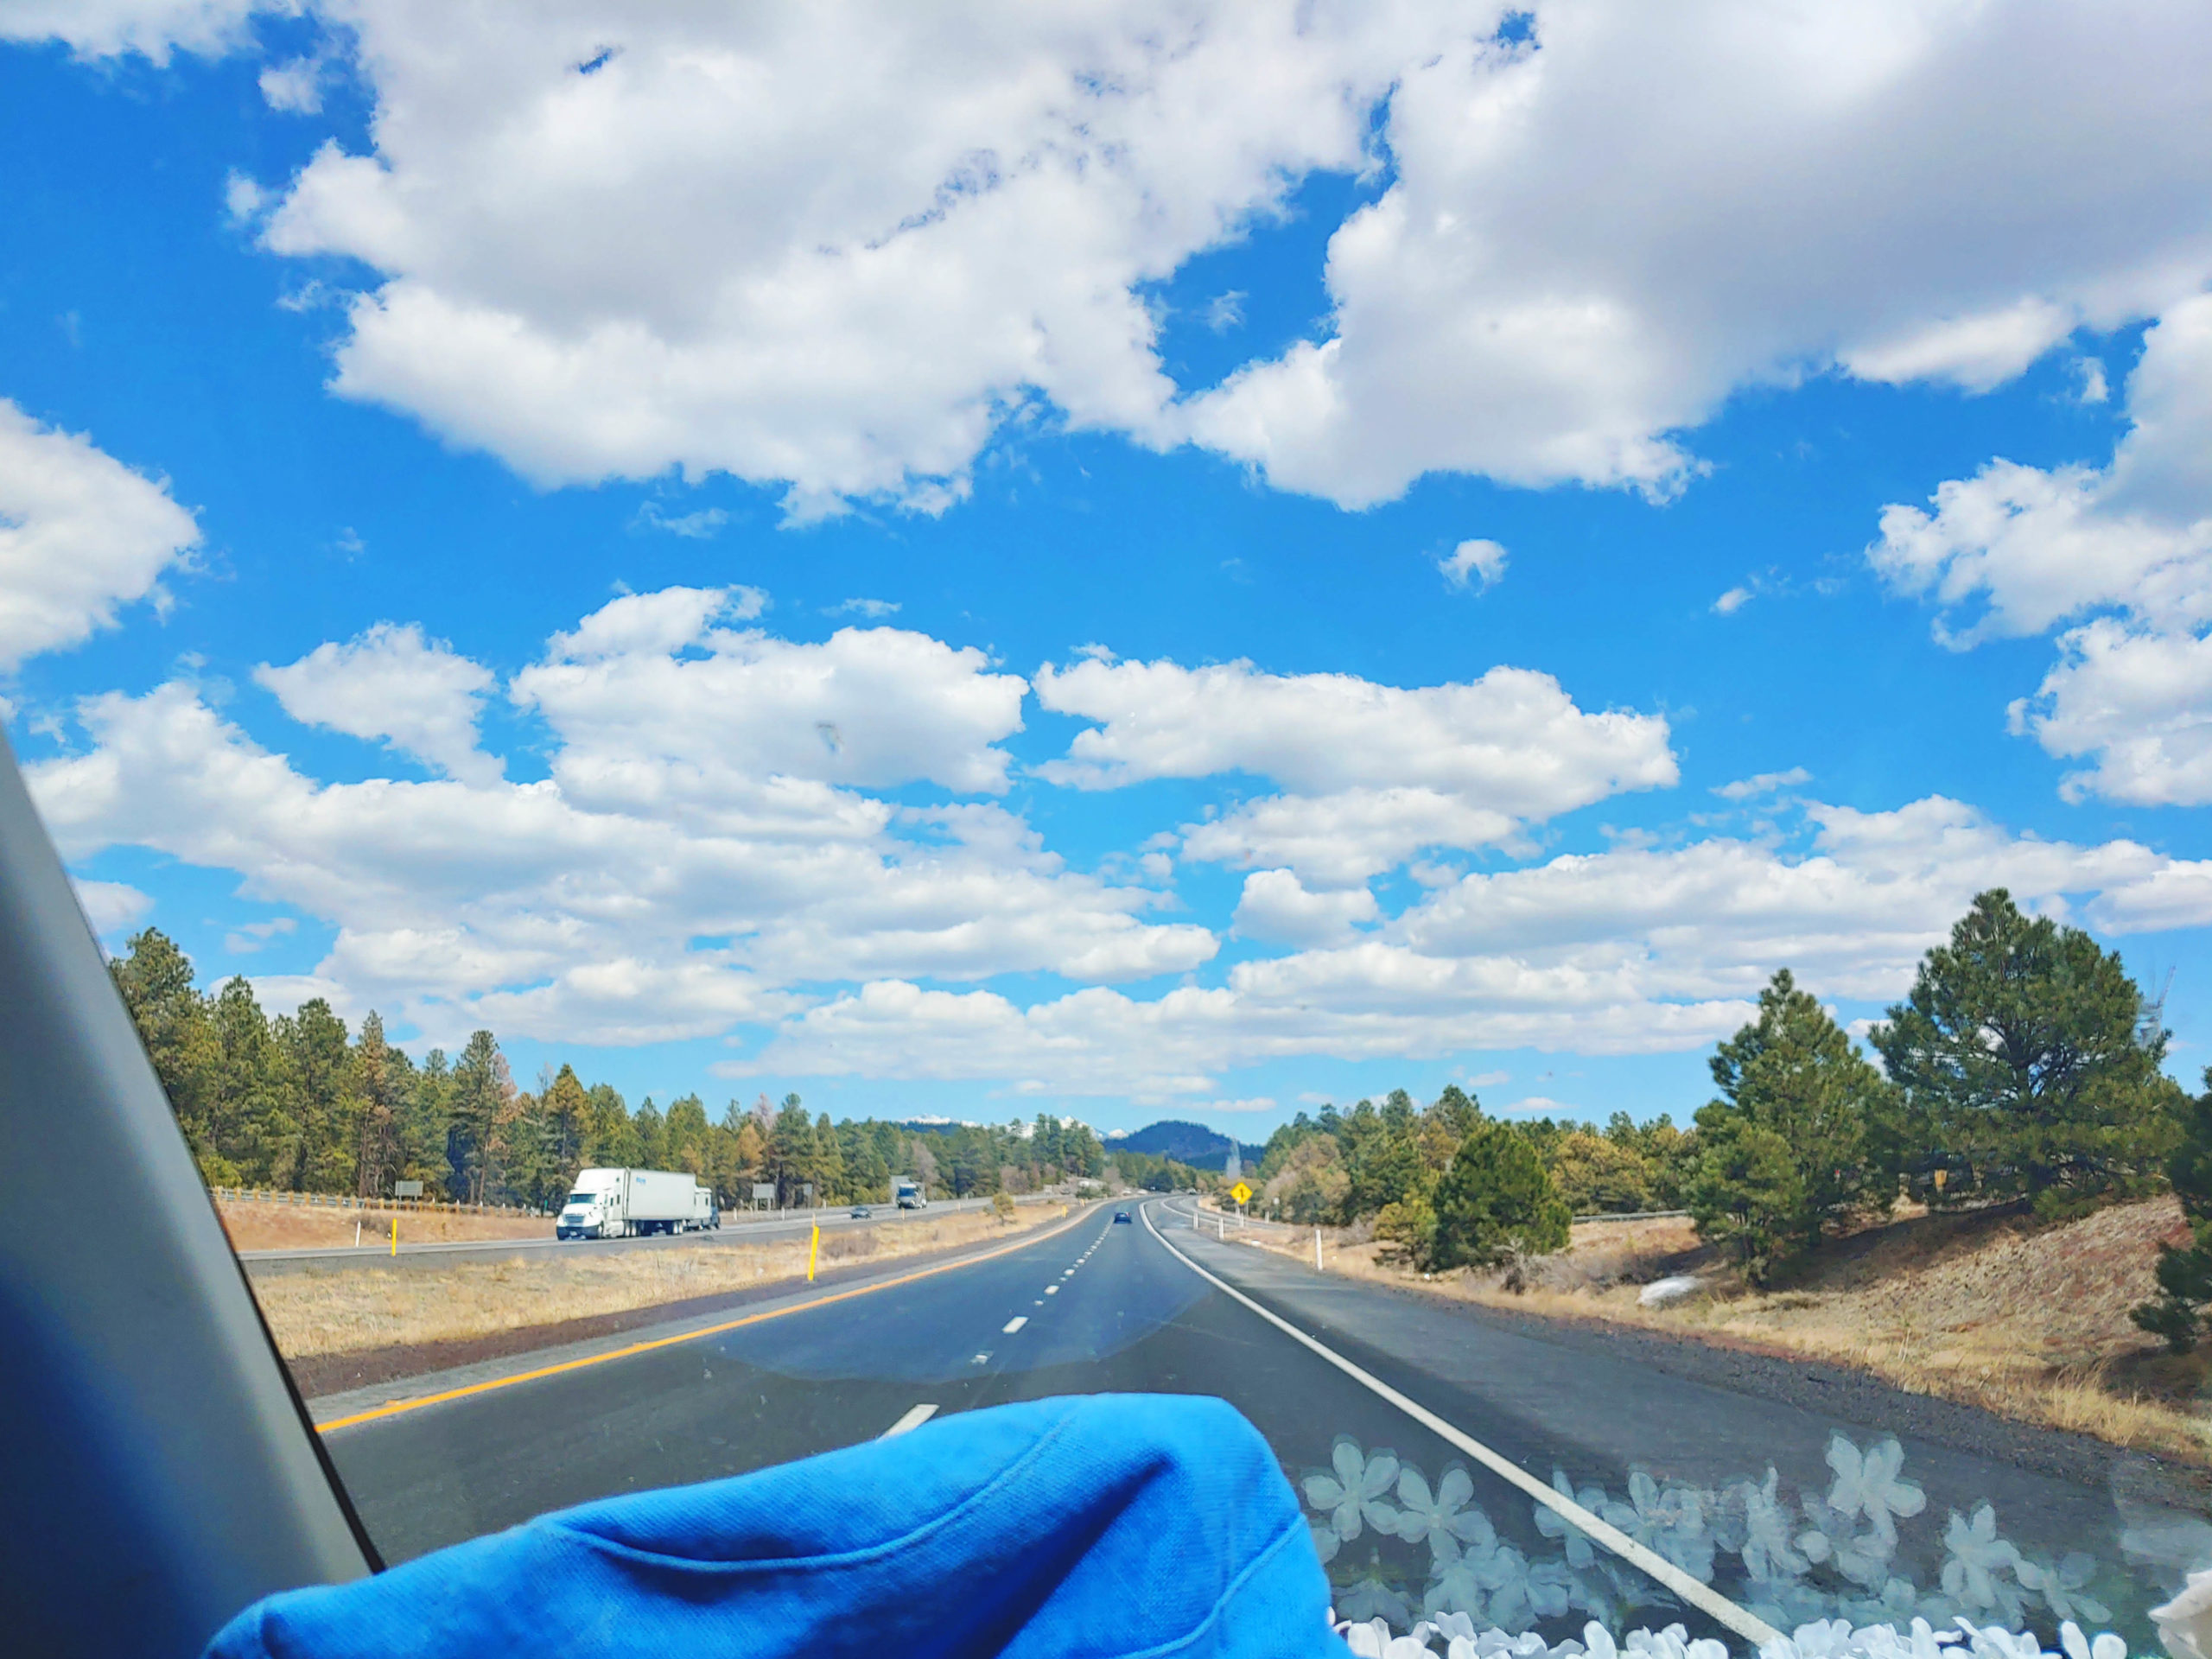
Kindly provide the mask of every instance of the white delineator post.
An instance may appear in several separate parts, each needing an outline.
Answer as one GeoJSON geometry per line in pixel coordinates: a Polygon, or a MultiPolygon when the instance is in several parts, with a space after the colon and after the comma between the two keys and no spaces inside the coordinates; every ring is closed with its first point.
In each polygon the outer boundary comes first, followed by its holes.
{"type": "Polygon", "coordinates": [[[1321,1233],[1318,1224],[1314,1230],[1315,1261],[1317,1271],[1324,1270],[1321,1233]]]}

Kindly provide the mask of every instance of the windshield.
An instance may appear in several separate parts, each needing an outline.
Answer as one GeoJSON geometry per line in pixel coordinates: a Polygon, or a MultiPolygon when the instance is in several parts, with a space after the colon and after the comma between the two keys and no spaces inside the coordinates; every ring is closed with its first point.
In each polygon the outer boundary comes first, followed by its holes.
{"type": "Polygon", "coordinates": [[[117,5],[0,18],[0,165],[11,187],[0,289],[0,719],[332,1465],[391,1561],[607,1495],[739,1474],[1014,1402],[1110,1392],[1226,1399],[1271,1446],[1349,1640],[1524,1655],[1796,1641],[1796,1659],[1916,1651],[2212,1654],[2212,12],[2195,7],[1648,8],[1626,2],[1015,8],[644,8],[117,5]]]}

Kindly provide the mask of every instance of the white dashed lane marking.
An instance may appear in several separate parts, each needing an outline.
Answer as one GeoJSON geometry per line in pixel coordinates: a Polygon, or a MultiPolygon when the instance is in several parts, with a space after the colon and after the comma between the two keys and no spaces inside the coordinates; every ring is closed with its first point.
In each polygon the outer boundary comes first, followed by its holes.
{"type": "Polygon", "coordinates": [[[1027,1316],[1017,1316],[1002,1327],[1002,1333],[1010,1334],[1019,1331],[1027,1321],[1027,1316]]]}

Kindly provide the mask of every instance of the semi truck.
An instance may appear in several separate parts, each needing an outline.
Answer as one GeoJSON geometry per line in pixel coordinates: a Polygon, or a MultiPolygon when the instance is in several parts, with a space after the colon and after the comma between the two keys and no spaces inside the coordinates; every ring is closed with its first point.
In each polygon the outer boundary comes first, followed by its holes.
{"type": "Polygon", "coordinates": [[[685,1173],[620,1168],[582,1170],[556,1221],[556,1236],[561,1239],[627,1237],[657,1234],[673,1234],[720,1224],[711,1191],[702,1187],[694,1175],[685,1173]]]}
{"type": "Polygon", "coordinates": [[[910,1179],[899,1179],[896,1183],[894,1192],[896,1207],[899,1209],[923,1209],[927,1207],[926,1192],[919,1180],[910,1179]]]}

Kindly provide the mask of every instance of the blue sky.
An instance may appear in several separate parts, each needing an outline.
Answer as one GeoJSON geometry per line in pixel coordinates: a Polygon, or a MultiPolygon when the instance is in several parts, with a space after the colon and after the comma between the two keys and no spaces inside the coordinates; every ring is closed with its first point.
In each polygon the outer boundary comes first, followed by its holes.
{"type": "Polygon", "coordinates": [[[0,10],[0,671],[10,738],[109,944],[149,921],[281,1008],[312,994],[385,1017],[418,1050],[490,1024],[525,1077],[563,1058],[636,1095],[800,1093],[836,1112],[1072,1113],[1109,1128],[1189,1116],[1255,1137],[1304,1103],[1461,1080],[1499,1109],[1688,1113],[1704,1098],[1703,1057],[1774,967],[1790,965],[1849,1021],[1876,1016],[1975,889],[1998,883],[2095,931],[2171,994],[2177,1074],[2194,1077],[2209,1014],[2212,487],[2196,461],[2212,431],[2202,26],[2181,17],[2077,54],[2064,95],[2021,114],[2073,48],[2010,10],[1825,41],[1752,29],[1723,10],[1655,42],[1634,10],[1427,8],[1293,28],[1289,11],[1104,6],[1004,52],[857,5],[757,29],[706,9],[460,26],[395,3],[289,16],[125,1],[63,17],[0,10]]]}

